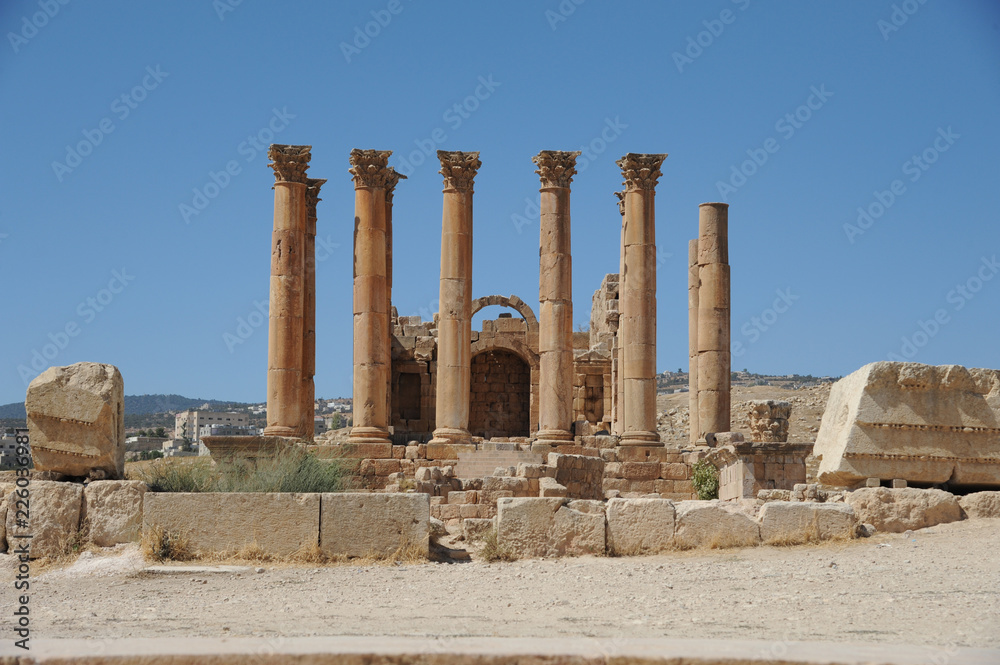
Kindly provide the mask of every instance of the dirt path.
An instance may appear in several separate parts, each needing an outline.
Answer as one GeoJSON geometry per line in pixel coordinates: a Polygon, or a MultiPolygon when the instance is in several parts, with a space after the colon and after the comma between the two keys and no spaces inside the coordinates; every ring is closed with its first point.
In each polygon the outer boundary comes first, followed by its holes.
{"type": "MultiPolygon", "coordinates": [[[[121,555],[116,562],[87,560],[68,570],[42,572],[32,589],[33,635],[48,638],[340,635],[686,637],[896,643],[990,647],[1000,646],[1000,520],[976,520],[934,527],[908,536],[887,534],[843,544],[688,553],[632,558],[587,558],[519,561],[507,564],[479,563],[317,568],[266,566],[264,572],[153,574],[136,572],[141,565],[135,553],[121,555]]],[[[13,593],[10,582],[4,581],[5,594],[13,593]]]]}

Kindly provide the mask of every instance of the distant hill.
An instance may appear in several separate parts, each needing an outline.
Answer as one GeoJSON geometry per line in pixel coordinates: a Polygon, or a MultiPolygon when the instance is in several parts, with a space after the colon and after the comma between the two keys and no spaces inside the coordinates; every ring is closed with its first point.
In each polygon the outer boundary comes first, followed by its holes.
{"type": "MultiPolygon", "coordinates": [[[[174,394],[167,395],[159,394],[152,395],[125,395],[125,415],[143,415],[185,410],[205,407],[210,410],[223,411],[244,409],[250,405],[246,403],[209,400],[198,398],[189,398],[174,394]]],[[[26,416],[24,402],[18,402],[0,406],[0,419],[15,419],[24,420],[26,416]]]]}

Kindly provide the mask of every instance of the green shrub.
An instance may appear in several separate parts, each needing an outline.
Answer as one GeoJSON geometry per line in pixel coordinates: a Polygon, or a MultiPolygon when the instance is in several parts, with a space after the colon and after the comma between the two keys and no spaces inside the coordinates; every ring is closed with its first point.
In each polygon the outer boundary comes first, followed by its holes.
{"type": "Polygon", "coordinates": [[[155,492],[301,492],[312,493],[341,491],[348,489],[349,475],[345,462],[339,459],[320,459],[298,447],[291,447],[273,456],[252,459],[242,458],[217,463],[213,469],[209,460],[199,460],[187,463],[156,462],[138,475],[155,492]]]}
{"type": "Polygon", "coordinates": [[[712,463],[706,460],[700,460],[693,465],[692,470],[692,482],[697,494],[698,499],[704,500],[717,499],[719,491],[719,471],[712,463]]]}

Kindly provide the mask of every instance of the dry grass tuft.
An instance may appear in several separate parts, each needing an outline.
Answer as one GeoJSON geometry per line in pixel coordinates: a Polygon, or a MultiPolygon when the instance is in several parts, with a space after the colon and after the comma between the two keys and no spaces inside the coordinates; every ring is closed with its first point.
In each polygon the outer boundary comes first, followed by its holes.
{"type": "Polygon", "coordinates": [[[147,529],[145,529],[140,543],[143,554],[147,559],[160,562],[169,560],[176,561],[188,561],[194,559],[195,555],[190,549],[189,541],[186,537],[168,532],[158,525],[152,525],[147,529]]]}
{"type": "Polygon", "coordinates": [[[493,528],[485,534],[482,540],[482,547],[479,554],[486,562],[511,562],[517,560],[518,556],[509,546],[500,544],[497,529],[493,528]]]}

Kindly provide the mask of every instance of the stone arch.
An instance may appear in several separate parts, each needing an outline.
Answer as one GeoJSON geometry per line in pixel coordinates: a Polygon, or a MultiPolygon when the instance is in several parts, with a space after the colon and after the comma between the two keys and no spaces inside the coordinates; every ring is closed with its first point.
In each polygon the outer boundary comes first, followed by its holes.
{"type": "Polygon", "coordinates": [[[475,315],[477,312],[485,307],[496,305],[510,308],[516,310],[526,322],[529,333],[538,331],[538,322],[531,308],[521,299],[515,295],[508,296],[494,295],[478,298],[472,301],[472,311],[470,317],[475,315]]]}

